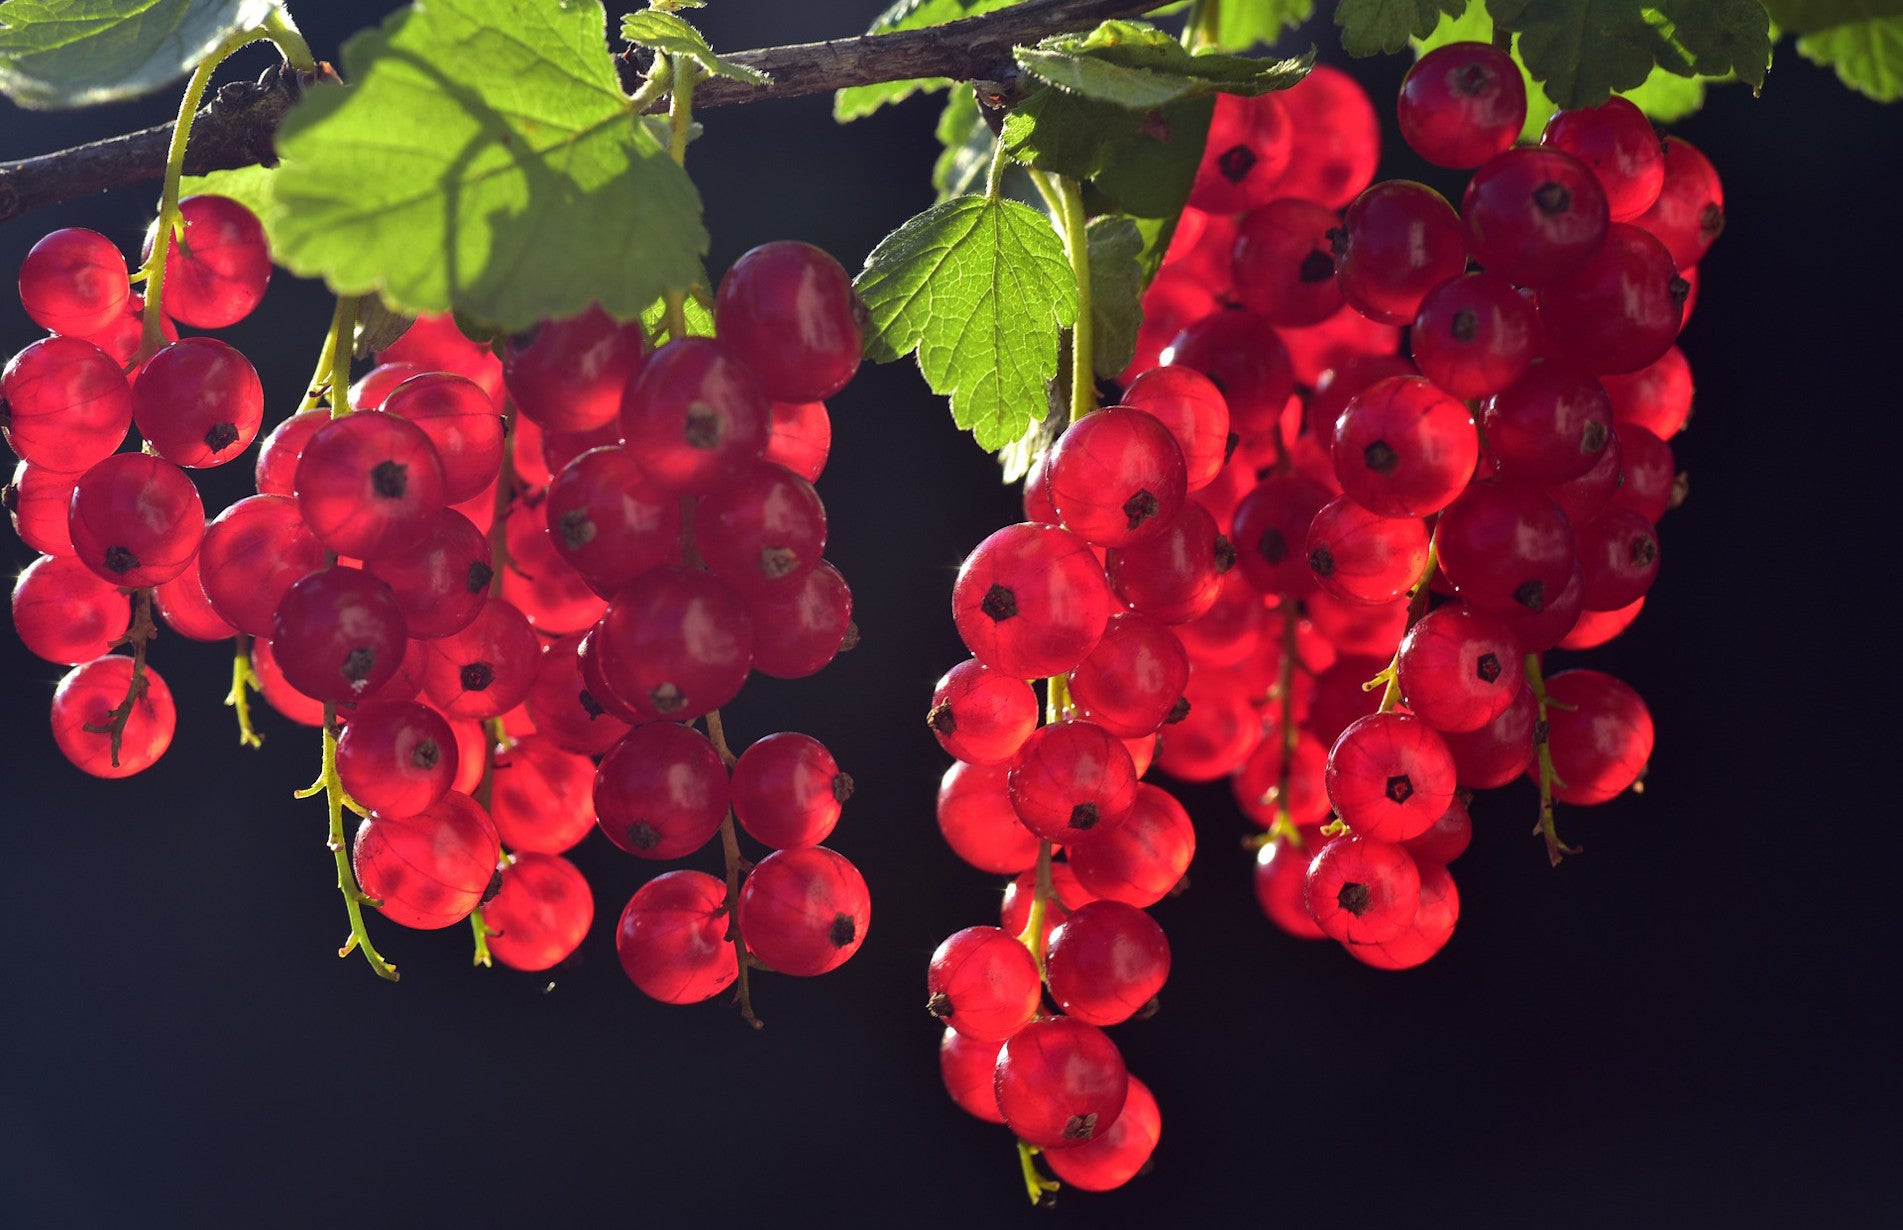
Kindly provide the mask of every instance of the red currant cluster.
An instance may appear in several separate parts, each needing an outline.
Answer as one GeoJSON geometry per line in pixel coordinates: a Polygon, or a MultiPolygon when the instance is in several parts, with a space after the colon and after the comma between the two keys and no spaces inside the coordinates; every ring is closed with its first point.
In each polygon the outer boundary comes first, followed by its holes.
{"type": "Polygon", "coordinates": [[[1637,782],[1653,747],[1652,721],[1639,697],[1619,679],[1587,669],[1542,676],[1540,654],[1602,645],[1632,623],[1660,566],[1656,521],[1684,495],[1668,444],[1690,414],[1691,372],[1674,342],[1691,310],[1697,263],[1722,227],[1722,191],[1711,165],[1688,143],[1660,136],[1627,100],[1555,115],[1538,146],[1516,147],[1527,107],[1518,68],[1493,46],[1464,42],[1430,51],[1409,72],[1399,98],[1400,129],[1416,152],[1439,167],[1474,168],[1459,211],[1422,183],[1372,180],[1380,146],[1374,108],[1349,78],[1322,67],[1283,95],[1221,100],[1189,210],[1150,293],[1135,371],[1157,361],[1205,374],[1227,402],[1235,452],[1199,498],[1235,543],[1238,564],[1212,611],[1178,630],[1192,661],[1187,721],[1167,734],[1158,765],[1186,779],[1231,778],[1240,808],[1263,826],[1256,887],[1265,913],[1291,935],[1335,938],[1366,964],[1399,969],[1426,961],[1451,935],[1460,907],[1446,865],[1467,848],[1469,792],[1529,776],[1541,786],[1541,827],[1557,862],[1552,802],[1601,803],[1637,782]]]}
{"type": "Polygon", "coordinates": [[[678,336],[650,354],[644,331],[592,309],[491,349],[467,340],[445,316],[417,320],[348,391],[319,385],[262,443],[251,495],[209,521],[187,470],[227,463],[249,447],[264,420],[260,380],[242,354],[212,337],[177,338],[171,322],[206,330],[236,323],[260,303],[272,268],[261,225],[239,203],[203,195],[180,202],[180,236],[162,269],[163,345],[147,345],[124,261],[106,238],[80,229],[52,233],[28,254],[19,283],[28,314],[53,334],[15,355],[0,380],[5,438],[22,459],[6,498],[20,536],[44,555],[23,573],[12,598],[16,625],[30,651],[72,665],[52,704],[56,740],[77,767],[120,778],[151,765],[169,746],[176,716],[165,682],[143,661],[152,607],[180,635],[206,641],[235,638],[267,701],[287,717],[334,733],[334,776],[363,817],[350,859],[362,895],[403,926],[445,928],[482,906],[488,949],[508,966],[545,970],[575,950],[594,915],[589,885],[562,855],[595,828],[636,857],[678,860],[723,834],[729,877],[676,870],[645,885],[623,911],[617,948],[634,984],[669,1003],[704,1000],[743,978],[747,963],[812,975],[843,963],[864,940],[866,885],[848,861],[823,847],[851,787],[823,745],[803,734],[777,733],[732,756],[717,715],[754,669],[788,679],[819,671],[848,640],[851,598],[843,578],[822,559],[827,518],[813,486],[831,445],[825,404],[857,370],[862,328],[848,277],[824,252],[795,242],[755,248],[731,268],[712,305],[720,338],[678,336]],[[747,872],[731,819],[774,851],[747,872]],[[118,452],[135,426],[144,447],[118,452]]]}

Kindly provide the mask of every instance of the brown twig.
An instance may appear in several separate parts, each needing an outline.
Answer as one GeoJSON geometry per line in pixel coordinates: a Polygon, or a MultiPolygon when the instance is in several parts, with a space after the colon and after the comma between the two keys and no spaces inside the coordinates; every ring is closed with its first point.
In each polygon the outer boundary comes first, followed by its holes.
{"type": "MultiPolygon", "coordinates": [[[[724,58],[771,74],[770,85],[756,86],[719,77],[699,84],[693,98],[698,108],[830,92],[839,88],[924,77],[995,80],[1015,74],[1010,48],[1057,33],[1091,27],[1104,20],[1138,15],[1157,6],[1162,0],[1027,0],[1023,4],[931,28],[744,51],[724,58]]],[[[122,186],[162,178],[172,127],[170,123],[72,148],[0,164],[0,224],[35,209],[122,186]]],[[[184,172],[194,174],[275,162],[274,133],[300,88],[296,75],[275,64],[254,83],[234,82],[221,87],[194,121],[184,172]]],[[[630,55],[619,61],[625,84],[631,89],[639,83],[639,59],[630,55]]]]}

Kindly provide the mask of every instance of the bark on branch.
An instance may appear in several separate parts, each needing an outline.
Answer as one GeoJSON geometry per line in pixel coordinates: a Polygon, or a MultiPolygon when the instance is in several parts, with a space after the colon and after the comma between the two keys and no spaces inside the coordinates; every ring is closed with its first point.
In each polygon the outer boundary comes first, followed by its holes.
{"type": "MultiPolygon", "coordinates": [[[[772,84],[760,88],[721,77],[701,83],[693,93],[697,108],[829,92],[840,88],[923,77],[993,80],[1013,74],[1010,49],[1056,33],[1089,28],[1104,20],[1137,15],[1158,6],[1164,0],[1028,0],[1020,5],[926,29],[745,51],[726,58],[771,74],[772,84]]],[[[0,224],[36,208],[135,183],[162,178],[172,127],[170,123],[60,151],[0,164],[0,224]]],[[[194,121],[185,169],[188,175],[274,162],[273,134],[299,91],[294,75],[275,67],[254,83],[231,83],[221,88],[194,121]]],[[[623,61],[625,77],[636,72],[631,61],[623,61]]]]}

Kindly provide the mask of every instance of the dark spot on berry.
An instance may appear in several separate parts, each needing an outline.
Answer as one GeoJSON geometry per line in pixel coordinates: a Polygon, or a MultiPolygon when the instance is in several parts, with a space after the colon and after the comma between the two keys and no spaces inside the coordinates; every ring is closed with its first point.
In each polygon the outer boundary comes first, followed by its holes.
{"type": "Polygon", "coordinates": [[[577,693],[577,701],[581,708],[587,713],[591,720],[602,716],[607,712],[585,687],[577,693]]]}
{"type": "Polygon", "coordinates": [[[459,681],[464,691],[477,692],[486,690],[494,682],[495,674],[493,667],[487,662],[475,662],[464,665],[459,672],[459,681]]]}
{"type": "Polygon", "coordinates": [[[1370,906],[1372,895],[1367,885],[1356,882],[1344,883],[1338,892],[1337,903],[1340,908],[1358,917],[1362,916],[1370,906]]]}
{"type": "Polygon", "coordinates": [[[1257,552],[1260,557],[1272,566],[1281,564],[1291,554],[1286,536],[1278,529],[1264,530],[1257,543],[1257,552]]]}
{"type": "Polygon", "coordinates": [[[1378,440],[1368,444],[1364,450],[1364,462],[1368,468],[1379,474],[1387,474],[1393,471],[1400,461],[1398,453],[1384,440],[1378,440]]]}
{"type": "Polygon", "coordinates": [[[928,712],[927,723],[930,728],[939,733],[948,735],[956,732],[957,724],[955,713],[947,700],[934,705],[928,712]]]}
{"type": "Polygon", "coordinates": [[[799,555],[793,549],[782,546],[763,546],[760,555],[760,566],[762,574],[769,579],[777,580],[786,577],[797,569],[799,562],[799,555]]]}
{"type": "Polygon", "coordinates": [[[722,435],[722,427],[720,417],[714,409],[702,403],[696,402],[689,406],[686,416],[683,438],[690,447],[702,450],[711,450],[719,446],[722,435]]]}
{"type": "Polygon", "coordinates": [[[928,1013],[941,1020],[953,1015],[955,1010],[949,996],[943,992],[935,992],[929,998],[926,1006],[928,1013]]]}
{"type": "Polygon", "coordinates": [[[1019,614],[1013,591],[995,582],[987,592],[980,605],[981,611],[997,623],[1019,614]]]}
{"type": "Polygon", "coordinates": [[[1535,579],[1524,582],[1512,592],[1512,596],[1517,603],[1536,614],[1542,611],[1545,603],[1545,587],[1543,581],[1535,579]]]}
{"type": "Polygon", "coordinates": [[[1656,539],[1649,534],[1634,537],[1630,543],[1629,556],[1632,566],[1639,568],[1648,568],[1657,560],[1659,551],[1656,539]]]}
{"type": "Polygon", "coordinates": [[[1597,420],[1591,420],[1582,427],[1581,438],[1581,452],[1587,454],[1594,454],[1604,450],[1611,432],[1606,424],[1597,420]]]}
{"type": "Polygon", "coordinates": [[[1690,283],[1682,277],[1675,276],[1668,285],[1668,292],[1675,306],[1682,309],[1690,293],[1690,283]]]}
{"type": "Polygon", "coordinates": [[[471,594],[481,593],[488,589],[494,576],[493,569],[486,562],[478,560],[470,563],[466,580],[467,592],[471,594]]]}
{"type": "Polygon", "coordinates": [[[20,493],[17,485],[10,482],[0,489],[0,507],[4,507],[9,512],[18,512],[20,493]]]}
{"type": "Polygon", "coordinates": [[[1490,684],[1497,681],[1502,671],[1502,667],[1496,654],[1489,652],[1481,656],[1476,663],[1476,674],[1482,681],[1490,684]]]}
{"type": "Polygon", "coordinates": [[[1156,515],[1160,507],[1157,497],[1146,489],[1141,489],[1126,500],[1121,509],[1127,520],[1126,530],[1133,531],[1139,529],[1144,523],[1156,515]]]}
{"type": "Polygon", "coordinates": [[[502,885],[502,876],[500,868],[493,871],[478,907],[489,904],[499,892],[502,885]]]}
{"type": "Polygon", "coordinates": [[[1564,185],[1549,181],[1533,191],[1532,198],[1538,209],[1548,217],[1555,217],[1567,211],[1572,203],[1572,194],[1564,185]]]}
{"type": "Polygon", "coordinates": [[[1405,804],[1415,791],[1408,775],[1399,774],[1388,777],[1383,794],[1391,801],[1397,804],[1405,804]]]}
{"type": "Polygon", "coordinates": [[[1147,1020],[1153,1018],[1160,1010],[1160,997],[1153,996],[1130,1018],[1137,1020],[1147,1020]]]}
{"type": "Polygon", "coordinates": [[[1449,75],[1449,84],[1453,92],[1470,97],[1477,97],[1492,93],[1496,87],[1495,75],[1487,65],[1476,63],[1469,63],[1449,75]]]}
{"type": "Polygon", "coordinates": [[[852,943],[856,935],[856,923],[850,914],[840,913],[835,916],[828,930],[828,938],[834,947],[843,948],[852,943]]]}
{"type": "Polygon", "coordinates": [[[661,840],[659,832],[646,822],[642,821],[631,826],[627,831],[628,843],[637,850],[652,850],[661,840]]]}
{"type": "Polygon", "coordinates": [[[372,488],[377,496],[398,500],[404,496],[407,488],[407,466],[391,460],[384,460],[371,469],[372,488]]]}
{"type": "Polygon", "coordinates": [[[1689,496],[1689,478],[1687,472],[1682,471],[1675,475],[1671,488],[1667,506],[1674,509],[1680,507],[1689,496]]]}
{"type": "Polygon", "coordinates": [[[1062,1133],[1063,1140],[1088,1141],[1093,1139],[1098,1120],[1096,1112],[1083,1115],[1073,1115],[1067,1121],[1062,1133]]]}
{"type": "Polygon", "coordinates": [[[1069,820],[1069,828],[1086,831],[1094,827],[1099,822],[1099,812],[1095,803],[1080,803],[1073,808],[1069,820]]]}
{"type": "Polygon", "coordinates": [[[1332,554],[1326,546],[1316,546],[1309,551],[1309,562],[1311,569],[1320,577],[1325,578],[1333,574],[1335,564],[1332,554]]]}
{"type": "Polygon", "coordinates": [[[855,783],[850,775],[842,772],[836,774],[832,780],[831,787],[833,796],[836,802],[843,804],[851,798],[855,789],[855,783]]]}
{"type": "Polygon", "coordinates": [[[1464,343],[1472,341],[1478,332],[1478,316],[1472,309],[1463,308],[1456,312],[1450,324],[1450,333],[1454,340],[1464,343]]]}
{"type": "Polygon", "coordinates": [[[123,575],[139,566],[139,560],[130,550],[122,546],[112,546],[107,549],[104,555],[103,563],[107,570],[117,575],[123,575]]]}
{"type": "Polygon", "coordinates": [[[1166,725],[1180,723],[1186,719],[1191,709],[1190,703],[1186,697],[1180,697],[1172,706],[1161,723],[1166,725]]]}
{"type": "Polygon", "coordinates": [[[441,759],[440,749],[433,739],[425,739],[416,745],[411,754],[412,765],[417,768],[427,770],[435,767],[441,759]]]}
{"type": "Polygon", "coordinates": [[[1710,202],[1700,211],[1700,236],[1707,244],[1712,241],[1724,230],[1725,220],[1722,208],[1715,202],[1710,202]]]}
{"type": "Polygon", "coordinates": [[[1254,152],[1245,144],[1237,144],[1221,154],[1216,160],[1218,168],[1223,177],[1231,184],[1239,184],[1245,179],[1258,160],[1254,152]]]}
{"type": "Polygon", "coordinates": [[[686,707],[686,699],[679,689],[672,683],[662,683],[649,692],[650,703],[656,712],[664,714],[676,712],[686,707]]]}
{"type": "Polygon", "coordinates": [[[239,440],[241,434],[232,422],[221,422],[213,425],[206,431],[203,441],[207,448],[214,454],[224,451],[239,440]]]}
{"type": "Polygon", "coordinates": [[[1310,252],[1302,260],[1298,269],[1298,280],[1304,284],[1312,284],[1329,280],[1335,276],[1336,269],[1335,260],[1332,254],[1318,249],[1310,252]]]}
{"type": "Polygon", "coordinates": [[[1341,227],[1334,227],[1325,232],[1325,238],[1329,243],[1334,259],[1338,262],[1346,256],[1348,251],[1348,236],[1346,230],[1341,227]]]}
{"type": "Polygon", "coordinates": [[[1214,542],[1213,557],[1215,572],[1219,575],[1227,573],[1234,566],[1237,557],[1234,546],[1225,535],[1219,534],[1214,542]]]}
{"type": "Polygon", "coordinates": [[[1240,435],[1233,431],[1227,434],[1225,441],[1224,456],[1225,463],[1232,457],[1240,442],[1240,435]]]}
{"type": "Polygon", "coordinates": [[[364,680],[374,668],[375,660],[375,652],[371,647],[360,646],[350,650],[340,670],[344,678],[354,683],[364,680]]]}
{"type": "Polygon", "coordinates": [[[851,651],[859,645],[861,638],[860,628],[855,622],[849,620],[846,630],[842,638],[838,652],[843,653],[851,651]]]}
{"type": "Polygon", "coordinates": [[[577,550],[593,541],[599,531],[584,508],[576,508],[564,513],[559,520],[560,532],[565,546],[571,551],[577,550]]]}

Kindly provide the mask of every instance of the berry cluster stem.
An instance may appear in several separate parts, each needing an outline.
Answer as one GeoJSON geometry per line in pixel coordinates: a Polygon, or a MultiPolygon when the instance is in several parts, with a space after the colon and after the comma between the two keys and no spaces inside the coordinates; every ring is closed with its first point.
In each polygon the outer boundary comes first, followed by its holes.
{"type": "Polygon", "coordinates": [[[1294,599],[1288,598],[1283,621],[1283,640],[1276,687],[1280,711],[1278,735],[1281,743],[1275,803],[1275,816],[1267,836],[1268,840],[1280,840],[1297,849],[1304,846],[1299,830],[1293,821],[1289,801],[1292,782],[1293,760],[1299,736],[1294,710],[1294,676],[1299,650],[1299,621],[1294,599]]]}
{"type": "Polygon", "coordinates": [[[1533,693],[1537,704],[1537,717],[1534,734],[1537,761],[1539,768],[1540,802],[1539,820],[1533,831],[1544,838],[1550,864],[1557,867],[1565,856],[1581,853],[1581,847],[1565,844],[1557,835],[1553,794],[1555,786],[1566,785],[1556,773],[1551,753],[1549,735],[1549,707],[1554,703],[1549,698],[1538,653],[1528,654],[1525,660],[1525,679],[1533,693]]]}
{"type": "MultiPolygon", "coordinates": [[[[721,822],[720,833],[725,869],[725,905],[728,921],[726,937],[734,946],[737,972],[735,998],[743,1019],[755,1030],[763,1028],[763,1023],[754,1013],[751,1001],[749,975],[751,961],[739,924],[739,893],[741,881],[749,868],[740,850],[734,813],[730,806],[721,822]]],[[[730,771],[738,760],[726,740],[720,712],[716,709],[709,712],[705,719],[708,736],[724,764],[730,771]]]]}
{"type": "Polygon", "coordinates": [[[326,353],[330,362],[330,386],[331,418],[336,419],[351,413],[350,394],[350,369],[354,347],[358,302],[355,296],[339,295],[334,313],[330,337],[326,345],[326,353]]]}
{"type": "Polygon", "coordinates": [[[311,787],[298,793],[298,797],[309,797],[320,791],[325,795],[328,813],[328,845],[333,854],[337,870],[337,887],[344,900],[351,933],[338,951],[339,958],[347,956],[354,950],[360,950],[379,977],[394,982],[399,978],[398,969],[378,952],[368,934],[361,907],[367,900],[355,878],[346,843],[343,816],[348,800],[337,767],[337,733],[335,704],[328,704],[324,712],[322,762],[319,780],[311,787]]]}
{"type": "Polygon", "coordinates": [[[232,683],[224,703],[234,708],[239,728],[240,746],[261,747],[263,738],[256,732],[251,719],[249,692],[259,687],[251,662],[251,636],[240,632],[234,639],[232,683]]]}
{"type": "Polygon", "coordinates": [[[152,588],[133,590],[134,608],[133,619],[127,632],[113,643],[114,647],[129,644],[132,648],[132,671],[125,695],[103,723],[88,723],[83,728],[86,732],[109,735],[110,759],[113,768],[118,766],[123,734],[136,702],[147,691],[146,647],[157,631],[152,616],[152,588]]]}
{"type": "Polygon", "coordinates": [[[1050,1201],[1061,1186],[1055,1179],[1045,1177],[1036,1165],[1035,1158],[1042,1150],[1020,1139],[1016,1142],[1018,1155],[1027,1193],[1033,1205],[1042,1206],[1050,1201]]]}
{"type": "MultiPolygon", "coordinates": [[[[1435,544],[1430,540],[1427,560],[1413,587],[1408,591],[1409,601],[1405,627],[1410,630],[1426,614],[1431,594],[1431,583],[1438,570],[1438,558],[1435,544]]],[[[1401,699],[1401,689],[1398,679],[1399,648],[1395,655],[1380,673],[1363,685],[1364,692],[1380,686],[1383,690],[1377,713],[1391,713],[1401,699]]]]}

